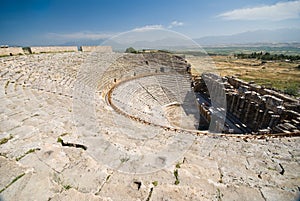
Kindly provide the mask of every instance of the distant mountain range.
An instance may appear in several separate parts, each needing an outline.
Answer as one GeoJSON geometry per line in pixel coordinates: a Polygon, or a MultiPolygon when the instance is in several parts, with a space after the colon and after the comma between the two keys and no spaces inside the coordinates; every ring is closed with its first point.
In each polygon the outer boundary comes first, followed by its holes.
{"type": "Polygon", "coordinates": [[[280,29],[276,30],[264,30],[250,31],[232,35],[220,36],[212,36],[202,37],[194,40],[198,43],[203,46],[212,45],[228,45],[241,44],[262,43],[268,44],[285,43],[300,43],[300,29],[280,29]]]}
{"type": "MultiPolygon", "coordinates": [[[[276,30],[261,30],[251,31],[230,35],[213,36],[209,36],[193,39],[196,42],[203,47],[208,46],[271,46],[288,46],[292,45],[300,48],[300,29],[278,29],[276,30]]],[[[137,41],[131,44],[134,48],[139,49],[144,48],[142,47],[153,48],[175,47],[178,48],[183,47],[187,44],[190,45],[190,42],[186,43],[183,39],[182,41],[177,38],[168,38],[155,41],[137,41]]],[[[105,39],[99,40],[84,40],[72,41],[64,43],[58,45],[74,45],[78,46],[85,45],[102,45],[105,39]]],[[[123,44],[113,41],[107,44],[121,48],[125,48],[129,46],[125,43],[123,44]]]]}

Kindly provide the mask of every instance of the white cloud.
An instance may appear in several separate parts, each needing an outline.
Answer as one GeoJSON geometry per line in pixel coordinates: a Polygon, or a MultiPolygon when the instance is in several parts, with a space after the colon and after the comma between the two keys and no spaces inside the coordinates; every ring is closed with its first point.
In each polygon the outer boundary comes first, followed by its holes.
{"type": "Polygon", "coordinates": [[[46,35],[50,38],[70,39],[89,39],[93,40],[102,39],[106,39],[112,36],[112,34],[99,33],[87,32],[76,32],[74,33],[61,34],[57,33],[49,33],[46,35]]]}
{"type": "Polygon", "coordinates": [[[183,22],[177,21],[176,20],[172,22],[171,23],[168,27],[168,28],[179,27],[177,26],[182,26],[185,24],[183,22]]]}
{"type": "Polygon", "coordinates": [[[267,20],[278,21],[282,20],[299,18],[300,10],[300,2],[299,0],[297,1],[279,2],[273,5],[267,5],[258,7],[248,8],[237,9],[223,13],[217,16],[222,18],[226,20],[267,20]]]}
{"type": "Polygon", "coordinates": [[[164,28],[163,25],[145,25],[147,26],[139,27],[132,30],[134,31],[141,32],[150,30],[154,30],[163,29],[164,28]]]}

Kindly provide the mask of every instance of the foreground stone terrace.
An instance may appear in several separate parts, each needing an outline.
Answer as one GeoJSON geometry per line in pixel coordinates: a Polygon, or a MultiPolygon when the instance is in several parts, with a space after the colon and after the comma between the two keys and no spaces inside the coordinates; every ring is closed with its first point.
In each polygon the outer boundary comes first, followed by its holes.
{"type": "MultiPolygon", "coordinates": [[[[153,173],[143,174],[126,174],[110,168],[96,158],[91,151],[94,147],[83,139],[88,134],[83,130],[78,131],[74,125],[73,116],[72,97],[75,79],[80,66],[91,53],[75,52],[77,53],[45,54],[6,57],[0,58],[0,101],[1,105],[0,122],[0,200],[175,200],[295,200],[299,194],[300,172],[300,158],[299,137],[257,140],[204,136],[193,136],[195,140],[188,150],[176,161],[169,166],[153,173]],[[62,146],[60,139],[69,143],[79,144],[87,146],[87,150],[72,146],[62,146]]],[[[134,149],[134,144],[130,143],[127,136],[122,134],[139,127],[146,133],[157,132],[162,133],[158,141],[162,144],[149,143],[144,147],[150,150],[164,146],[168,139],[164,137],[174,135],[174,131],[164,131],[159,128],[153,128],[125,118],[119,121],[123,129],[115,128],[110,115],[115,112],[110,109],[99,95],[96,99],[97,103],[97,116],[101,134],[117,145],[128,146],[134,149]]]]}

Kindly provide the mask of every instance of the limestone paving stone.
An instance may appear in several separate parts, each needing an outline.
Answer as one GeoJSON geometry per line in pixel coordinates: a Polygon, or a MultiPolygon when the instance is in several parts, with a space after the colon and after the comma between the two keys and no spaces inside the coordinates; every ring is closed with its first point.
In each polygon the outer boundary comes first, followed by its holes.
{"type": "Polygon", "coordinates": [[[92,193],[82,193],[76,190],[71,188],[71,189],[60,192],[62,193],[56,194],[53,198],[52,196],[51,200],[56,201],[71,201],[69,200],[76,201],[113,201],[112,199],[108,198],[100,198],[92,193]]]}
{"type": "Polygon", "coordinates": [[[220,196],[221,200],[229,200],[236,201],[240,200],[251,201],[262,201],[266,200],[261,194],[260,190],[254,188],[250,188],[246,186],[230,186],[223,190],[222,188],[220,196]]]}
{"type": "Polygon", "coordinates": [[[273,187],[262,187],[261,190],[262,194],[263,193],[265,200],[273,201],[280,200],[287,200],[298,201],[300,197],[299,192],[298,195],[294,192],[289,192],[282,189],[278,189],[273,187]]]}
{"type": "Polygon", "coordinates": [[[0,190],[4,189],[7,185],[8,185],[18,176],[24,173],[26,169],[19,164],[14,160],[5,158],[6,157],[0,156],[0,176],[1,174],[0,181],[0,190]]]}
{"type": "Polygon", "coordinates": [[[46,143],[48,144],[44,144],[40,149],[42,149],[36,153],[39,158],[43,158],[43,162],[57,172],[62,172],[64,168],[65,167],[67,166],[69,162],[69,158],[68,157],[61,147],[57,144],[54,145],[50,144],[46,143]]]}
{"type": "Polygon", "coordinates": [[[147,197],[150,189],[148,185],[147,186],[143,183],[144,181],[137,176],[135,175],[127,174],[113,173],[105,184],[101,189],[101,191],[97,194],[102,197],[108,197],[112,199],[113,200],[146,200],[147,197]],[[135,183],[133,182],[142,182],[140,187],[135,183]]]}
{"type": "MultiPolygon", "coordinates": [[[[195,187],[192,185],[189,186],[167,186],[163,188],[154,188],[152,196],[151,195],[152,200],[161,200],[165,201],[174,200],[181,200],[186,201],[190,200],[201,201],[218,200],[218,196],[211,193],[205,189],[195,187]]],[[[217,192],[218,191],[214,192],[217,193],[217,192]]]]}
{"type": "Polygon", "coordinates": [[[105,167],[102,166],[98,164],[92,159],[88,157],[84,159],[82,159],[79,157],[75,159],[79,161],[73,161],[68,167],[64,168],[64,169],[61,174],[64,181],[65,182],[67,183],[71,186],[75,188],[80,192],[85,193],[91,193],[95,194],[98,192],[100,188],[106,181],[108,174],[105,168],[105,167]]]}
{"type": "Polygon", "coordinates": [[[6,119],[2,121],[0,121],[0,127],[2,132],[5,131],[9,131],[13,129],[22,125],[22,123],[16,120],[12,119],[6,119]]]}
{"type": "Polygon", "coordinates": [[[54,190],[54,188],[59,188],[58,186],[52,183],[49,179],[49,177],[44,177],[47,175],[36,173],[27,173],[20,179],[16,182],[9,188],[3,192],[3,199],[6,200],[22,201],[31,200],[50,200],[48,199],[55,195],[54,190]]]}
{"type": "Polygon", "coordinates": [[[56,174],[54,170],[41,160],[34,152],[26,155],[21,160],[20,158],[19,163],[27,170],[26,175],[19,180],[14,184],[15,186],[11,188],[6,190],[3,194],[4,201],[5,200],[47,200],[52,197],[57,193],[61,192],[63,187],[53,179],[53,175],[56,174]],[[34,166],[31,165],[34,164],[34,166]]]}

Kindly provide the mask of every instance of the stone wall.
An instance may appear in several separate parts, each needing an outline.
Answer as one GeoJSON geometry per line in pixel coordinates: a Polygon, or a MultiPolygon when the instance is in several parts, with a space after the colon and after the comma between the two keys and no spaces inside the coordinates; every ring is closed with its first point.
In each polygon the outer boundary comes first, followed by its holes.
{"type": "MultiPolygon", "coordinates": [[[[49,53],[68,52],[78,52],[78,47],[76,46],[45,46],[25,47],[15,47],[1,46],[0,51],[0,56],[10,56],[24,54],[30,54],[49,53]]],[[[102,53],[112,53],[113,51],[111,46],[81,46],[79,49],[84,52],[90,52],[94,51],[102,53]]]]}
{"type": "Polygon", "coordinates": [[[1,46],[0,51],[0,56],[7,56],[12,55],[10,56],[14,55],[17,55],[24,54],[24,53],[21,47],[4,47],[2,48],[1,46]]]}
{"type": "Polygon", "coordinates": [[[30,47],[31,53],[42,53],[59,52],[77,52],[78,50],[77,46],[43,46],[45,47],[42,46],[38,47],[30,47]]]}
{"type": "Polygon", "coordinates": [[[112,47],[110,46],[81,46],[80,49],[83,52],[91,52],[93,51],[107,53],[111,53],[112,51],[112,47]]]}
{"type": "MultiPolygon", "coordinates": [[[[259,133],[267,130],[272,133],[291,132],[298,132],[300,129],[300,115],[297,111],[300,105],[299,101],[297,100],[275,91],[263,88],[257,85],[254,85],[233,77],[224,77],[223,82],[226,92],[227,108],[227,112],[232,116],[231,120],[235,123],[238,121],[247,126],[245,128],[249,129],[253,133],[259,133]]],[[[213,85],[220,83],[220,79],[214,81],[210,78],[209,82],[203,78],[208,77],[202,75],[201,79],[196,81],[195,91],[200,93],[205,96],[209,96],[208,90],[205,84],[213,85]]],[[[206,113],[201,110],[204,117],[206,113]]]]}
{"type": "Polygon", "coordinates": [[[234,77],[226,77],[227,80],[229,84],[233,86],[234,88],[239,89],[247,88],[247,90],[254,91],[262,95],[271,95],[283,100],[286,102],[292,102],[296,101],[294,99],[290,97],[273,90],[265,88],[250,82],[250,83],[244,81],[234,77]]]}

